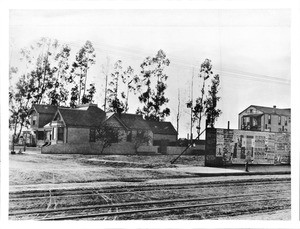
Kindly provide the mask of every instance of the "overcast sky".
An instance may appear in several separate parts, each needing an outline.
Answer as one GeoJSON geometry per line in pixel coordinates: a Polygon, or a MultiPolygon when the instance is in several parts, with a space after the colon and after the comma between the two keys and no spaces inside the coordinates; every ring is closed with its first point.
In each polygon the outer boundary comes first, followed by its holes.
{"type": "MultiPolygon", "coordinates": [[[[200,64],[207,58],[212,59],[213,71],[221,75],[221,88],[220,93],[221,99],[219,106],[223,113],[217,122],[216,127],[222,128],[227,127],[227,121],[231,121],[231,128],[237,128],[238,113],[250,105],[272,106],[276,105],[280,108],[290,108],[290,77],[291,73],[290,62],[290,11],[281,9],[275,10],[10,10],[10,46],[11,66],[19,66],[19,50],[42,37],[56,38],[61,42],[69,44],[75,54],[87,39],[94,44],[97,56],[96,63],[89,72],[89,80],[96,83],[97,92],[96,101],[99,106],[103,105],[104,96],[103,92],[104,76],[101,72],[101,67],[106,61],[108,55],[112,63],[119,59],[124,62],[124,66],[132,65],[136,72],[140,71],[139,66],[145,57],[155,55],[159,49],[164,50],[171,63],[166,71],[169,76],[166,94],[170,100],[171,116],[167,118],[176,127],[177,101],[177,93],[180,88],[181,102],[180,137],[185,137],[189,130],[189,111],[184,104],[190,96],[190,87],[193,69],[196,77],[200,64]]],[[[134,113],[139,103],[134,96],[130,101],[130,112],[134,113]]],[[[199,94],[195,80],[194,99],[199,94]]]]}

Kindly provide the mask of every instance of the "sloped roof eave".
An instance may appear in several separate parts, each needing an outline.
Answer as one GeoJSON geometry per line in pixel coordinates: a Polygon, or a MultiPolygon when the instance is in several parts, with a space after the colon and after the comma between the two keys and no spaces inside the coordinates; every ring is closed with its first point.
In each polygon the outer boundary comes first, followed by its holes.
{"type": "Polygon", "coordinates": [[[290,116],[290,111],[292,110],[290,108],[287,108],[287,109],[280,109],[280,108],[275,108],[277,112],[274,113],[273,111],[267,111],[264,109],[263,108],[267,108],[267,109],[274,109],[270,107],[262,107],[262,106],[257,106],[257,105],[250,105],[250,106],[248,106],[247,108],[242,111],[242,112],[240,112],[238,115],[241,115],[243,112],[250,108],[250,107],[254,107],[256,109],[262,112],[263,114],[277,114],[277,115],[282,115],[282,116],[290,116]],[[280,114],[276,113],[279,112],[280,114]],[[285,111],[285,112],[282,112],[282,111],[285,111]],[[287,112],[287,113],[284,113],[287,112]],[[289,113],[289,114],[286,114],[289,113]],[[281,111],[281,112],[280,111],[281,111]]]}

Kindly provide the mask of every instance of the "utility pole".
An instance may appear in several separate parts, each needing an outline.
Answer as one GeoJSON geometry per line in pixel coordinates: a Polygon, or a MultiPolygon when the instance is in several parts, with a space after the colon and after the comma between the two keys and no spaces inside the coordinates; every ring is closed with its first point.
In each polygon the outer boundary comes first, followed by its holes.
{"type": "Polygon", "coordinates": [[[105,91],[104,106],[104,111],[106,112],[107,94],[107,86],[108,82],[109,66],[109,57],[107,57],[107,65],[106,70],[105,72],[103,64],[102,66],[102,71],[105,76],[105,91]]]}
{"type": "Polygon", "coordinates": [[[177,119],[177,133],[179,133],[179,126],[180,112],[180,90],[178,87],[178,104],[177,119]]]}

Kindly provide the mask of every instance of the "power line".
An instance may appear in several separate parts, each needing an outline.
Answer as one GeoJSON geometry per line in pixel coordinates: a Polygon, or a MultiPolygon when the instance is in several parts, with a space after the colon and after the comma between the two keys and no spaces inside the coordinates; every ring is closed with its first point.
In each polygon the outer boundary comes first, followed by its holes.
{"type": "MultiPolygon", "coordinates": [[[[230,75],[237,78],[243,78],[248,80],[261,81],[259,82],[266,81],[270,81],[274,83],[277,83],[290,84],[290,80],[281,78],[279,77],[274,77],[266,75],[254,73],[245,72],[234,70],[229,70],[231,69],[225,67],[225,71],[223,66],[221,66],[221,69],[214,68],[214,72],[215,71],[219,73],[222,73],[222,76],[230,75]]],[[[144,59],[147,56],[146,51],[143,55],[141,51],[130,51],[126,50],[126,46],[125,48],[102,44],[97,44],[93,47],[100,49],[105,52],[111,55],[115,56],[116,54],[117,53],[123,57],[129,57],[126,55],[124,55],[124,53],[130,55],[130,56],[135,58],[139,57],[144,59]]],[[[170,55],[169,54],[169,59],[171,59],[171,65],[175,65],[183,67],[187,69],[191,69],[194,68],[199,69],[199,65],[193,64],[189,64],[177,57],[170,55]]],[[[77,43],[73,42],[68,42],[69,44],[74,46],[81,47],[81,45],[77,43]]]]}
{"type": "MultiPolygon", "coordinates": [[[[267,79],[281,81],[285,82],[289,81],[280,77],[275,77],[261,74],[245,72],[231,69],[227,67],[224,68],[228,70],[225,72],[229,72],[235,74],[239,74],[244,75],[261,77],[267,79]]],[[[108,45],[102,42],[101,46],[105,47],[110,46],[112,50],[113,49],[117,49],[119,50],[123,49],[123,52],[126,52],[131,54],[135,54],[140,53],[139,55],[140,57],[144,57],[148,55],[146,51],[141,51],[140,49],[136,49],[128,48],[128,46],[122,46],[119,42],[119,47],[110,45],[108,45]],[[130,51],[126,51],[126,49],[128,50],[130,51]]],[[[168,55],[168,57],[173,61],[170,63],[175,63],[188,68],[194,68],[199,69],[199,65],[186,63],[186,61],[178,57],[172,56],[173,55],[168,55]]],[[[223,72],[224,67],[222,65],[222,53],[221,46],[222,48],[221,39],[220,42],[220,69],[214,68],[216,71],[223,72]]],[[[220,36],[218,37],[221,37],[221,31],[219,29],[220,36]]]]}

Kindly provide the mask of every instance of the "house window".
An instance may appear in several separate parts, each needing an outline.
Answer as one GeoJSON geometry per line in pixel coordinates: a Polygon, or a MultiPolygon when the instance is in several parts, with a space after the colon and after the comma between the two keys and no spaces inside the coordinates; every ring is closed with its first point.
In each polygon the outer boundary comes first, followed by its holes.
{"type": "Polygon", "coordinates": [[[64,127],[58,127],[58,139],[56,140],[63,141],[64,139],[64,127]]]}
{"type": "Polygon", "coordinates": [[[265,129],[268,129],[268,125],[266,123],[265,125],[265,129]]]}
{"type": "Polygon", "coordinates": [[[90,128],[90,140],[88,141],[92,142],[95,142],[96,131],[95,128],[90,128]]]}
{"type": "Polygon", "coordinates": [[[36,125],[37,116],[34,115],[32,118],[32,124],[33,126],[36,125]]]}
{"type": "Polygon", "coordinates": [[[254,118],[252,120],[252,124],[253,126],[257,126],[258,124],[257,120],[254,118]]]}
{"type": "Polygon", "coordinates": [[[281,125],[281,116],[278,116],[278,125],[281,125]]]}
{"type": "Polygon", "coordinates": [[[253,109],[249,109],[249,113],[253,113],[253,109]]]}
{"type": "Polygon", "coordinates": [[[268,115],[268,124],[271,124],[271,115],[268,115]]]}
{"type": "Polygon", "coordinates": [[[128,131],[130,132],[127,132],[127,142],[131,142],[132,140],[132,131],[128,131]]]}
{"type": "Polygon", "coordinates": [[[284,125],[287,126],[287,118],[288,117],[284,116],[284,125]]]}

